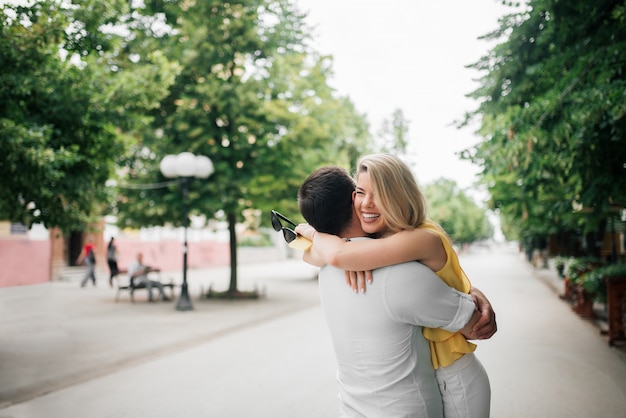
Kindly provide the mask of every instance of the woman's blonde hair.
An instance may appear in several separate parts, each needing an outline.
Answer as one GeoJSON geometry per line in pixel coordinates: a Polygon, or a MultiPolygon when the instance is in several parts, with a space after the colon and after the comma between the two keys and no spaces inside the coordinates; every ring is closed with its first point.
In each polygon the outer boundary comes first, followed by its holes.
{"type": "Polygon", "coordinates": [[[396,232],[403,230],[413,229],[423,224],[426,220],[426,199],[420,190],[410,169],[402,160],[395,156],[388,154],[373,154],[362,157],[358,162],[356,176],[357,181],[360,173],[367,172],[369,175],[377,205],[391,231],[396,232]]]}

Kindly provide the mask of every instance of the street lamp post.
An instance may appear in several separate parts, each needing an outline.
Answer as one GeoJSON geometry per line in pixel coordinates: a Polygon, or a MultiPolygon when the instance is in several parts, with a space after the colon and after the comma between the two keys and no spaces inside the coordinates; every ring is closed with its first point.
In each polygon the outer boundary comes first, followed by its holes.
{"type": "Polygon", "coordinates": [[[176,305],[176,310],[183,311],[192,310],[193,306],[189,297],[187,279],[187,261],[188,247],[187,238],[188,216],[188,183],[191,178],[208,178],[214,171],[213,165],[210,159],[205,156],[197,156],[189,152],[183,152],[177,155],[166,155],[160,163],[160,169],[163,175],[168,178],[180,178],[182,187],[184,219],[183,218],[184,232],[183,257],[183,280],[180,297],[176,305]]]}

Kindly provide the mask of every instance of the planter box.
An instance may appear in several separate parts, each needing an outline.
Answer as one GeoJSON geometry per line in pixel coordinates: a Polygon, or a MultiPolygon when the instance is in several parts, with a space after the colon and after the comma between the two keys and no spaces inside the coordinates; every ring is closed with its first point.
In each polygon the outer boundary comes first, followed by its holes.
{"type": "Polygon", "coordinates": [[[606,276],[605,280],[607,287],[608,332],[607,337],[609,345],[613,345],[615,341],[626,341],[626,276],[606,276]]]}
{"type": "Polygon", "coordinates": [[[571,283],[568,277],[566,277],[563,281],[564,287],[564,291],[562,295],[560,295],[560,298],[567,301],[571,303],[574,303],[576,296],[576,290],[575,286],[571,283]]]}
{"type": "Polygon", "coordinates": [[[593,318],[595,315],[593,309],[594,299],[593,295],[586,290],[580,285],[576,285],[576,296],[575,303],[573,307],[574,311],[580,316],[584,318],[593,318]]]}

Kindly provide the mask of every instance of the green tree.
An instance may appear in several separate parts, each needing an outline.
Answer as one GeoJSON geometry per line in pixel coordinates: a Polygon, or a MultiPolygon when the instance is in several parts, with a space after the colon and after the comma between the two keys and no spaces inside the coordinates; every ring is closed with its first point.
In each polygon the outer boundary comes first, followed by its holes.
{"type": "Polygon", "coordinates": [[[380,152],[395,154],[406,154],[409,141],[409,136],[408,138],[410,121],[405,118],[404,113],[401,109],[396,109],[393,113],[391,119],[387,119],[383,120],[381,128],[379,132],[380,152]]]}
{"type": "Polygon", "coordinates": [[[427,197],[428,203],[428,217],[442,226],[454,242],[462,244],[493,238],[494,229],[487,216],[487,211],[476,204],[464,191],[459,189],[454,181],[442,178],[424,187],[424,193],[427,197]]]}
{"type": "Polygon", "coordinates": [[[95,215],[101,215],[107,196],[105,184],[112,172],[117,155],[129,139],[123,134],[131,131],[145,120],[137,115],[155,106],[163,95],[176,70],[156,52],[139,64],[128,60],[129,52],[124,53],[124,37],[103,30],[113,24],[128,11],[127,2],[115,1],[83,1],[77,2],[41,1],[25,6],[4,3],[0,12],[0,151],[3,156],[0,166],[0,176],[4,179],[0,188],[0,218],[23,223],[29,227],[34,223],[42,223],[48,227],[57,226],[66,231],[78,229],[95,215]],[[132,77],[126,69],[133,71],[132,77]]]}
{"type": "Polygon", "coordinates": [[[485,37],[502,41],[472,67],[484,73],[480,87],[471,95],[482,103],[466,120],[480,116],[483,121],[478,133],[486,139],[463,155],[482,166],[482,178],[492,196],[491,207],[500,211],[505,229],[527,241],[543,240],[549,234],[580,229],[602,233],[613,208],[626,203],[626,107],[625,84],[626,64],[626,5],[624,1],[605,0],[594,2],[582,1],[531,0],[524,11],[503,17],[500,28],[485,37]],[[575,213],[573,208],[585,208],[575,213]]]}
{"type": "MultiPolygon", "coordinates": [[[[227,2],[212,0],[203,0],[193,3],[146,2],[147,10],[164,12],[169,35],[158,48],[170,59],[179,63],[183,69],[155,112],[153,125],[143,133],[143,140],[124,163],[124,182],[139,183],[162,182],[157,165],[164,155],[187,151],[211,157],[216,171],[207,181],[192,183],[189,197],[190,213],[204,214],[209,218],[222,210],[229,226],[231,274],[229,292],[237,292],[237,241],[235,226],[245,208],[291,208],[291,213],[297,213],[295,197],[300,182],[318,165],[330,163],[345,163],[359,153],[368,136],[366,123],[347,99],[336,98],[326,81],[333,60],[310,53],[306,46],[307,34],[302,15],[290,2],[281,0],[246,0],[227,2]]],[[[167,189],[123,190],[113,208],[124,226],[181,224],[183,211],[178,186],[167,189]]]]}

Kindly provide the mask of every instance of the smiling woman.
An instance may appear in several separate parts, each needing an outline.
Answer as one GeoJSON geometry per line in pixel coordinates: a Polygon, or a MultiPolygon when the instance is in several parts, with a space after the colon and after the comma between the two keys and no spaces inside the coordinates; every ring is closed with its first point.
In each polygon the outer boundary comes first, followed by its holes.
{"type": "Polygon", "coordinates": [[[386,154],[378,154],[362,158],[358,167],[356,191],[354,195],[354,206],[361,220],[365,232],[385,236],[405,229],[409,226],[419,226],[426,220],[426,202],[409,168],[396,157],[386,154]],[[395,204],[398,192],[402,194],[405,200],[402,205],[395,204]],[[372,209],[377,211],[372,214],[372,209]]]}

